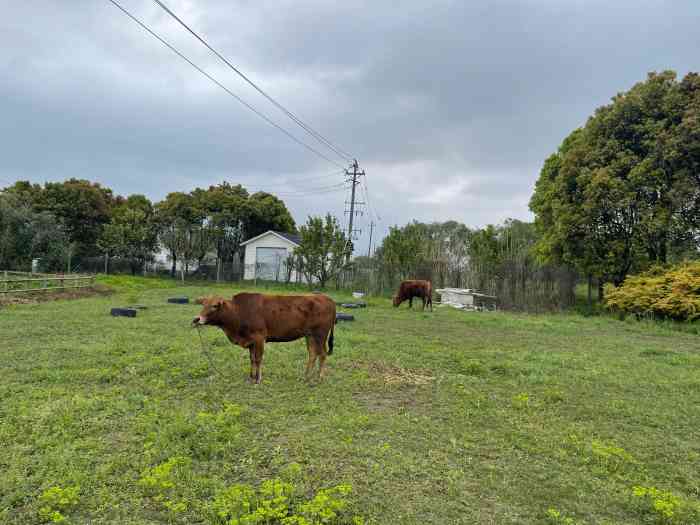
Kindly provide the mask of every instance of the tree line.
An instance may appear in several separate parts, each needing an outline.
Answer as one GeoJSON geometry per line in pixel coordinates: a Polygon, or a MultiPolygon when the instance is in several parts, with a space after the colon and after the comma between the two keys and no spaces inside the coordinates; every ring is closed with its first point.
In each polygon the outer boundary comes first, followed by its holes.
{"type": "Polygon", "coordinates": [[[61,182],[48,182],[43,185],[20,181],[0,192],[0,268],[28,269],[33,259],[39,259],[43,271],[70,271],[81,266],[81,262],[93,257],[104,257],[107,265],[111,259],[127,260],[133,273],[140,272],[162,246],[168,253],[173,276],[178,262],[186,269],[200,263],[213,249],[219,269],[233,260],[244,240],[271,229],[286,232],[296,232],[296,225],[284,202],[272,194],[263,192],[249,193],[242,185],[231,185],[225,182],[205,189],[198,188],[190,192],[172,192],[161,202],[153,203],[143,195],[118,196],[110,189],[92,181],[72,179],[61,182]]]}
{"type": "Polygon", "coordinates": [[[482,228],[471,228],[457,221],[438,223],[413,222],[401,227],[392,227],[372,257],[360,257],[355,259],[352,269],[352,286],[380,294],[392,292],[404,279],[430,279],[435,288],[446,287],[467,288],[498,297],[499,304],[504,307],[536,310],[559,308],[571,305],[574,299],[575,274],[568,268],[551,265],[538,260],[535,249],[540,236],[533,224],[511,218],[499,225],[488,225],[482,228]]]}
{"type": "Polygon", "coordinates": [[[249,193],[242,185],[232,185],[226,182],[206,188],[197,188],[189,192],[171,192],[162,201],[154,203],[142,195],[118,196],[110,189],[92,181],[71,179],[61,182],[48,182],[43,185],[20,181],[0,192],[0,269],[29,270],[36,259],[40,261],[40,271],[65,272],[88,269],[108,272],[121,269],[126,265],[132,274],[141,273],[161,249],[166,252],[172,277],[179,266],[182,279],[194,269],[200,270],[213,255],[217,280],[233,274],[225,269],[241,264],[243,242],[269,230],[298,234],[301,240],[296,252],[280,264],[287,282],[294,270],[307,281],[323,287],[346,267],[351,247],[337,219],[328,213],[325,217],[310,217],[299,229],[284,202],[274,195],[266,192],[249,193]]]}

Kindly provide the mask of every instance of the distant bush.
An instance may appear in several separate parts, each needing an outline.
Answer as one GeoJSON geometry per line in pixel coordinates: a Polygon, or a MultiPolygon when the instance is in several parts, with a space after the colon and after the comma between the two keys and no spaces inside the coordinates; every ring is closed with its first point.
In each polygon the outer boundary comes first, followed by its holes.
{"type": "Polygon", "coordinates": [[[628,277],[621,286],[617,287],[607,285],[605,291],[605,304],[608,309],[625,314],[634,314],[638,316],[650,316],[656,318],[684,321],[692,321],[700,319],[700,262],[689,262],[670,269],[656,268],[641,274],[628,277]]]}

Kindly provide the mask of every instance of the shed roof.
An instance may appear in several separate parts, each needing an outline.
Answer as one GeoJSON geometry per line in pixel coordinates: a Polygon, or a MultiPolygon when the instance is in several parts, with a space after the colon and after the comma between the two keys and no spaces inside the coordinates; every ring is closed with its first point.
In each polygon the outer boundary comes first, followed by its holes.
{"type": "Polygon", "coordinates": [[[274,231],[272,232],[274,233],[281,236],[285,238],[291,242],[299,246],[301,242],[301,238],[298,234],[282,232],[274,231]]]}
{"type": "Polygon", "coordinates": [[[265,232],[246,241],[240,244],[244,246],[265,236],[271,234],[292,243],[297,246],[301,245],[300,244],[300,238],[297,234],[293,234],[284,232],[280,232],[272,230],[269,230],[265,232]]]}

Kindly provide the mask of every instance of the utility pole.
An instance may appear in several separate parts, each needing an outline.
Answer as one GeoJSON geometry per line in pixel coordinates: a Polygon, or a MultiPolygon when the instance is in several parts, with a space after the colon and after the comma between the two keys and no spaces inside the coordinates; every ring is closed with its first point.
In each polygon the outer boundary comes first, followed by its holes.
{"type": "Polygon", "coordinates": [[[373,229],[375,225],[373,221],[371,221],[370,224],[370,233],[369,240],[367,257],[369,258],[371,257],[371,253],[372,239],[373,229]]]}
{"type": "MultiPolygon", "coordinates": [[[[355,230],[353,228],[353,222],[356,211],[355,210],[355,205],[360,203],[356,203],[356,187],[359,183],[358,178],[364,175],[364,171],[359,171],[359,166],[357,160],[354,160],[351,166],[353,171],[346,170],[346,174],[349,178],[346,180],[351,183],[351,196],[348,226],[348,241],[351,246],[355,230]]],[[[347,256],[347,262],[349,262],[352,250],[349,250],[347,256]]]]}

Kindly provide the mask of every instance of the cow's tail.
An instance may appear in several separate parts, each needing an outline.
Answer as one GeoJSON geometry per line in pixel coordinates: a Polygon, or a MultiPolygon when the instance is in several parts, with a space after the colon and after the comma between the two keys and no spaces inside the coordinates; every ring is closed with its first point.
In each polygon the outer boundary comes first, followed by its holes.
{"type": "Polygon", "coordinates": [[[333,353],[334,339],[334,333],[335,319],[333,323],[334,324],[332,324],[328,339],[328,355],[330,355],[333,353]]]}

